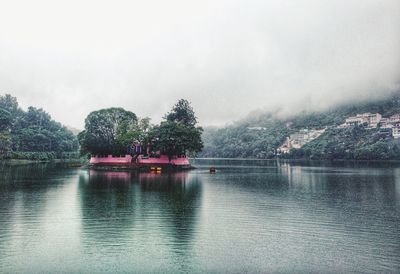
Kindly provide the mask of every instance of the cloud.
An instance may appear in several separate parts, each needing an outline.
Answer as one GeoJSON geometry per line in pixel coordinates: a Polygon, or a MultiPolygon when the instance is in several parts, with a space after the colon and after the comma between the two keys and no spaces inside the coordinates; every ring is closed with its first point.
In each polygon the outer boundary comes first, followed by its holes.
{"type": "Polygon", "coordinates": [[[343,102],[383,96],[400,88],[400,2],[396,0],[334,0],[271,1],[239,0],[189,1],[178,0],[164,1],[15,1],[0,4],[0,92],[16,95],[23,106],[33,105],[43,107],[56,119],[66,124],[82,128],[84,119],[90,111],[103,107],[120,106],[133,111],[140,116],[150,116],[157,122],[180,97],[191,101],[202,125],[222,124],[239,119],[255,109],[270,110],[278,107],[288,113],[309,109],[323,109],[343,102]]]}

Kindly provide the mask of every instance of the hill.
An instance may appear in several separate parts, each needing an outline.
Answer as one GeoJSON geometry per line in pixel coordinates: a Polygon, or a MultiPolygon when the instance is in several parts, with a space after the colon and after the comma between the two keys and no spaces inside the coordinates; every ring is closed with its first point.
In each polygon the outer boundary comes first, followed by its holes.
{"type": "Polygon", "coordinates": [[[395,93],[391,96],[377,101],[343,105],[321,112],[304,112],[292,117],[282,119],[272,112],[245,119],[223,128],[205,128],[203,133],[204,147],[203,152],[199,154],[200,157],[259,158],[264,159],[277,157],[319,159],[400,159],[398,150],[399,146],[397,141],[386,131],[378,127],[371,129],[363,125],[347,127],[341,127],[348,117],[363,113],[379,113],[385,118],[400,113],[400,93],[395,93]],[[305,130],[325,129],[322,134],[299,147],[291,148],[289,153],[280,153],[278,149],[284,144],[288,137],[305,130]]]}

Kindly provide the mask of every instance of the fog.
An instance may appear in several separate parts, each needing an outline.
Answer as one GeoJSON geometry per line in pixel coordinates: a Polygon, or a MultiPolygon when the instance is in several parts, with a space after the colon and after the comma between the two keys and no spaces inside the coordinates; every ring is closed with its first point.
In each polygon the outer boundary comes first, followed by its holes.
{"type": "Polygon", "coordinates": [[[212,0],[191,1],[185,0],[151,1],[24,1],[0,1],[0,94],[9,93],[17,97],[23,109],[30,105],[44,108],[58,121],[77,128],[83,128],[84,119],[90,111],[105,107],[118,106],[131,110],[141,117],[150,116],[157,123],[180,97],[191,101],[201,125],[222,125],[240,119],[255,110],[267,111],[278,108],[284,113],[292,114],[302,110],[319,110],[343,103],[381,97],[400,89],[400,0],[258,0],[212,0]]]}

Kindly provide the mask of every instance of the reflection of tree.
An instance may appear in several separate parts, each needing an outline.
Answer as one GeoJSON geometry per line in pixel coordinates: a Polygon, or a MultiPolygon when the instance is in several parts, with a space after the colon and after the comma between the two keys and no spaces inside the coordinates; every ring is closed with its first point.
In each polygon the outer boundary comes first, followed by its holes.
{"type": "Polygon", "coordinates": [[[145,238],[150,234],[155,232],[164,240],[170,239],[172,235],[174,245],[179,245],[179,249],[187,247],[194,232],[200,197],[201,186],[196,177],[192,177],[187,173],[180,172],[163,174],[97,171],[90,170],[89,177],[81,176],[79,184],[81,201],[82,219],[82,227],[86,242],[90,248],[91,241],[124,245],[145,241],[145,239],[135,239],[143,234],[145,238]]]}
{"type": "Polygon", "coordinates": [[[89,233],[91,237],[98,241],[112,242],[116,240],[110,235],[115,235],[123,232],[126,228],[131,226],[134,220],[134,196],[132,192],[132,185],[130,184],[132,177],[131,173],[125,172],[104,172],[91,170],[88,177],[82,175],[79,179],[79,191],[81,200],[82,220],[82,224],[84,231],[89,233]]]}
{"type": "Polygon", "coordinates": [[[142,192],[156,194],[158,201],[158,205],[163,213],[171,218],[164,219],[171,224],[166,227],[170,228],[170,232],[175,238],[175,243],[181,247],[186,244],[189,244],[194,232],[194,228],[196,224],[197,216],[197,212],[200,206],[200,199],[201,185],[197,177],[190,177],[187,172],[178,172],[174,173],[160,174],[145,173],[139,174],[139,181],[142,192]]]}
{"type": "MultiPolygon", "coordinates": [[[[39,220],[47,213],[46,207],[49,203],[49,198],[47,194],[61,185],[65,184],[65,176],[76,171],[74,170],[62,168],[62,165],[52,164],[40,164],[18,165],[12,165],[0,162],[0,230],[4,236],[9,236],[8,231],[14,231],[16,226],[21,231],[31,231],[26,237],[34,237],[33,233],[45,233],[38,228],[43,224],[36,221],[39,220]],[[64,180],[59,180],[61,178],[64,180]]],[[[6,237],[2,237],[0,244],[0,250],[3,245],[7,246],[6,237]]],[[[26,240],[22,237],[18,239],[22,242],[26,240]]]]}
{"type": "Polygon", "coordinates": [[[0,202],[1,204],[5,203],[17,194],[22,204],[23,208],[30,211],[32,215],[36,215],[41,211],[40,209],[42,205],[46,203],[46,196],[42,194],[49,192],[49,188],[55,188],[64,183],[63,181],[58,179],[65,176],[70,172],[76,172],[73,170],[63,169],[61,165],[53,164],[40,164],[16,165],[2,164],[0,167],[0,193],[1,197],[0,202]]]}

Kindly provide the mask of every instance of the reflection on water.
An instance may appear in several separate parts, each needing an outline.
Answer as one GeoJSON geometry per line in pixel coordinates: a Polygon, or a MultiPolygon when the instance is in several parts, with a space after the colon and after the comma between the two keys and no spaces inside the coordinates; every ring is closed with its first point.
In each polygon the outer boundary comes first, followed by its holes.
{"type": "Polygon", "coordinates": [[[144,261],[149,260],[147,264],[157,266],[151,270],[162,269],[162,265],[167,265],[173,263],[173,259],[177,259],[181,262],[190,255],[191,242],[196,226],[198,211],[201,206],[201,184],[198,177],[191,176],[188,172],[159,173],[109,172],[91,170],[88,174],[81,175],[79,179],[79,191],[81,200],[82,218],[82,242],[87,253],[97,254],[95,256],[119,253],[122,249],[127,259],[134,262],[140,257],[142,265],[144,261]],[[177,254],[165,258],[164,249],[177,254]],[[144,258],[143,254],[152,253],[152,256],[144,258]],[[98,249],[98,244],[102,245],[101,255],[98,249]],[[152,261],[158,259],[158,262],[152,261]]]}
{"type": "MultiPolygon", "coordinates": [[[[179,250],[183,252],[182,248],[190,239],[196,223],[197,212],[200,208],[201,196],[201,185],[198,177],[189,176],[188,172],[181,172],[161,174],[151,173],[112,172],[96,171],[89,171],[89,176],[81,175],[79,181],[79,189],[82,206],[82,225],[85,235],[93,237],[95,241],[109,241],[115,244],[119,238],[122,244],[127,244],[125,233],[144,233],[148,235],[153,232],[159,233],[159,227],[166,228],[160,231],[168,236],[174,236],[173,243],[179,246],[179,250]]],[[[88,247],[93,243],[89,240],[88,247]]]]}
{"type": "Polygon", "coordinates": [[[0,165],[0,273],[76,272],[97,273],[122,272],[282,272],[333,273],[337,272],[398,273],[400,264],[400,169],[395,163],[374,165],[353,163],[339,164],[263,161],[217,160],[195,160],[196,170],[188,172],[160,173],[113,172],[73,169],[60,165],[46,164],[20,166],[0,165]],[[209,166],[217,167],[217,174],[208,173],[209,166]]]}

